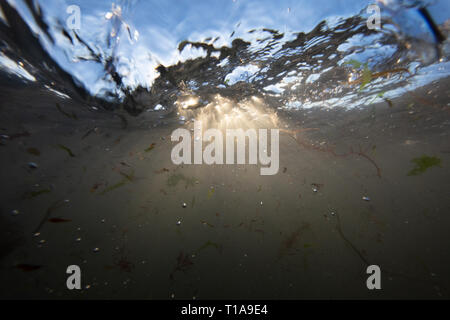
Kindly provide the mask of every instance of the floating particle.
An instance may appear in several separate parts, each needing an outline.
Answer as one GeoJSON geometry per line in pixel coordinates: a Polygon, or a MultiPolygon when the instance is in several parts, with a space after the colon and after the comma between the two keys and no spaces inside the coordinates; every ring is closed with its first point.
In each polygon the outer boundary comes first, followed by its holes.
{"type": "Polygon", "coordinates": [[[91,288],[91,284],[90,286],[89,284],[85,286],[85,289],[90,289],[91,288]]]}
{"type": "Polygon", "coordinates": [[[101,223],[105,223],[105,219],[103,219],[102,218],[101,223]]]}
{"type": "Polygon", "coordinates": [[[175,296],[173,292],[170,296],[172,300],[173,299],[174,299],[175,296]]]}
{"type": "Polygon", "coordinates": [[[52,223],[58,223],[71,222],[71,220],[70,219],[58,218],[51,218],[47,220],[52,223]]]}
{"type": "Polygon", "coordinates": [[[334,211],[330,213],[332,216],[335,216],[336,213],[334,211]]]}
{"type": "Polygon", "coordinates": [[[46,240],[43,239],[38,242],[41,244],[47,243],[46,242],[46,240]]]}
{"type": "Polygon", "coordinates": [[[61,144],[58,144],[57,147],[62,150],[67,152],[70,157],[75,157],[75,156],[71,150],[72,149],[70,149],[67,147],[61,144]]]}
{"type": "Polygon", "coordinates": [[[152,143],[149,147],[144,150],[145,152],[149,152],[150,151],[155,147],[156,143],[152,143]]]}
{"type": "Polygon", "coordinates": [[[37,164],[33,162],[29,162],[28,164],[29,168],[33,169],[37,169],[38,167],[38,165],[37,164]]]}
{"type": "Polygon", "coordinates": [[[317,188],[313,187],[312,191],[313,189],[313,193],[314,191],[315,193],[319,190],[317,188]]]}
{"type": "Polygon", "coordinates": [[[186,208],[187,206],[186,202],[185,204],[184,202],[182,205],[183,208],[186,208]]]}
{"type": "Polygon", "coordinates": [[[19,269],[25,272],[35,271],[43,267],[39,265],[23,264],[19,264],[14,267],[18,269],[19,269]]]}
{"type": "Polygon", "coordinates": [[[176,222],[176,225],[179,226],[181,225],[181,221],[180,220],[176,222]]]}
{"type": "Polygon", "coordinates": [[[370,198],[366,196],[364,196],[363,195],[362,200],[366,201],[370,201],[370,198]]]}
{"type": "Polygon", "coordinates": [[[93,252],[98,252],[101,250],[97,247],[93,249],[93,252]]]}
{"type": "Polygon", "coordinates": [[[81,238],[76,238],[75,240],[76,242],[80,242],[81,240],[81,238]]]}
{"type": "Polygon", "coordinates": [[[35,237],[39,237],[40,236],[40,232],[37,232],[32,235],[35,237]]]}
{"type": "Polygon", "coordinates": [[[12,209],[11,213],[14,217],[15,216],[19,214],[20,213],[19,210],[15,210],[17,209],[13,210],[12,209]]]}
{"type": "Polygon", "coordinates": [[[41,155],[40,154],[40,151],[36,148],[31,147],[26,150],[29,154],[31,154],[37,156],[41,155]]]}

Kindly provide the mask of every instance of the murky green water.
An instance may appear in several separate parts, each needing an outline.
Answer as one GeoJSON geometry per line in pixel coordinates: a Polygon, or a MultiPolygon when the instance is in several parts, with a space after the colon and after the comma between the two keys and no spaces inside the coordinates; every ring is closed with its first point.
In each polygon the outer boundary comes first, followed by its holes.
{"type": "MultiPolygon", "coordinates": [[[[27,30],[30,17],[3,2],[0,36],[3,56],[15,62],[13,66],[2,60],[0,88],[1,179],[0,190],[0,298],[237,299],[294,299],[339,298],[353,299],[448,298],[450,294],[449,261],[449,130],[448,39],[440,43],[431,34],[414,37],[395,13],[386,14],[382,31],[367,30],[365,9],[359,14],[328,17],[311,29],[277,30],[252,22],[251,16],[240,15],[241,24],[228,23],[235,34],[224,40],[192,35],[175,43],[178,54],[197,48],[201,54],[163,64],[161,52],[149,50],[148,68],[155,77],[142,80],[134,71],[143,62],[131,54],[110,34],[111,20],[102,16],[109,12],[126,25],[118,36],[139,30],[140,40],[149,36],[131,13],[143,8],[139,2],[123,6],[123,16],[111,11],[107,1],[89,17],[101,16],[106,25],[92,25],[92,34],[109,31],[95,43],[82,28],[78,33],[60,28],[53,10],[43,5],[44,16],[35,18],[35,23],[46,22],[56,44],[50,46],[27,30]],[[176,128],[194,129],[194,121],[201,121],[205,129],[280,129],[278,174],[260,175],[261,164],[175,165],[170,158],[175,143],[169,138],[176,128]],[[382,271],[381,290],[367,290],[367,266],[378,265],[382,271]],[[82,290],[67,290],[67,266],[80,266],[82,290]],[[65,51],[72,67],[54,54],[65,51]],[[99,79],[92,84],[87,71],[91,68],[99,79]],[[119,44],[104,47],[106,38],[119,44]]],[[[447,36],[448,22],[439,24],[440,32],[447,36]]],[[[298,14],[288,3],[283,14],[298,14]]],[[[416,7],[392,11],[411,13],[416,7]]],[[[139,41],[128,44],[138,52],[139,41]]],[[[223,9],[232,10],[233,1],[223,9]]]]}

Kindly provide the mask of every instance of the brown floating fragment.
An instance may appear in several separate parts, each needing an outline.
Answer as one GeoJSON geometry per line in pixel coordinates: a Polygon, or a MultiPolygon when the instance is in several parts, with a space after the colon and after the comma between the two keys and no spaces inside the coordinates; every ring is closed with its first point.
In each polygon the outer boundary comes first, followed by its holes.
{"type": "Polygon", "coordinates": [[[145,152],[149,152],[150,151],[154,148],[156,144],[154,143],[152,143],[146,150],[145,148],[145,152]]]}
{"type": "Polygon", "coordinates": [[[39,269],[43,267],[39,265],[25,264],[19,264],[14,267],[15,268],[19,269],[25,272],[29,272],[38,270],[39,269]]]}
{"type": "Polygon", "coordinates": [[[48,219],[49,222],[56,223],[60,223],[73,221],[69,219],[59,218],[52,218],[48,219]]]}
{"type": "Polygon", "coordinates": [[[27,151],[28,153],[33,155],[38,156],[40,155],[40,151],[36,148],[31,147],[27,149],[27,151]]]}

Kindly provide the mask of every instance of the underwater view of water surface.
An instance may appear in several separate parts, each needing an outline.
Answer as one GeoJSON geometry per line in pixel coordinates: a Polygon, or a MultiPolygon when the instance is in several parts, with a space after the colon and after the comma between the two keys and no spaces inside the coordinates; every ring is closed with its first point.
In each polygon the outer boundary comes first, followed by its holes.
{"type": "Polygon", "coordinates": [[[172,1],[0,0],[0,299],[450,299],[450,98],[450,3],[445,0],[418,1],[406,0],[288,0],[284,1],[254,0],[172,1]],[[230,133],[245,133],[242,140],[230,133]]]}

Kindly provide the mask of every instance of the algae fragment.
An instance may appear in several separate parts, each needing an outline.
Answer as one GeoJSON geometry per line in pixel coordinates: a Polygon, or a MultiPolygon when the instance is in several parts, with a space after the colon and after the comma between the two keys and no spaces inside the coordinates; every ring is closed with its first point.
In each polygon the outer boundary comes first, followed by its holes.
{"type": "Polygon", "coordinates": [[[121,171],[119,172],[122,176],[126,177],[124,178],[131,182],[134,181],[134,170],[131,170],[133,171],[129,174],[126,173],[121,171]]]}
{"type": "Polygon", "coordinates": [[[411,162],[415,163],[415,167],[411,170],[409,171],[408,176],[413,176],[418,175],[423,173],[429,168],[435,166],[442,167],[441,163],[441,159],[438,158],[433,156],[432,157],[424,155],[421,157],[412,159],[411,162]]]}
{"type": "Polygon", "coordinates": [[[33,155],[38,156],[40,155],[40,151],[36,148],[31,147],[27,149],[27,151],[28,153],[33,155]]]}
{"type": "Polygon", "coordinates": [[[58,103],[56,103],[56,107],[60,113],[61,113],[67,117],[75,120],[79,120],[78,119],[75,113],[73,111],[71,115],[70,113],[64,111],[58,103]]]}
{"type": "Polygon", "coordinates": [[[360,86],[360,91],[364,89],[364,88],[372,79],[372,73],[370,69],[368,68],[368,64],[366,63],[365,62],[362,77],[362,82],[360,86]]]}
{"type": "Polygon", "coordinates": [[[149,152],[150,151],[154,148],[156,144],[154,143],[152,143],[149,147],[144,150],[145,152],[149,152]]]}
{"type": "Polygon", "coordinates": [[[69,154],[70,157],[75,157],[75,156],[69,148],[63,145],[59,144],[58,143],[57,147],[65,151],[69,154]]]}
{"type": "Polygon", "coordinates": [[[214,194],[215,190],[214,187],[211,187],[208,192],[208,198],[211,198],[214,194]]]}
{"type": "Polygon", "coordinates": [[[170,187],[175,187],[177,186],[179,182],[184,181],[185,183],[185,188],[187,189],[188,186],[194,186],[195,182],[195,180],[196,179],[187,177],[182,174],[178,173],[179,174],[173,174],[168,177],[167,184],[170,187]]]}
{"type": "Polygon", "coordinates": [[[352,59],[346,62],[345,63],[345,64],[349,64],[353,66],[356,70],[357,69],[361,66],[361,62],[358,61],[354,59],[352,59]]]}
{"type": "Polygon", "coordinates": [[[204,249],[208,248],[209,247],[213,247],[221,252],[222,250],[222,246],[218,244],[208,240],[208,241],[203,244],[200,248],[196,250],[197,253],[204,249]]]}
{"type": "Polygon", "coordinates": [[[43,194],[49,193],[52,191],[49,189],[43,189],[41,190],[28,192],[24,194],[23,198],[26,199],[31,199],[43,194]]]}
{"type": "Polygon", "coordinates": [[[125,185],[127,183],[128,179],[124,178],[126,179],[124,179],[117,183],[104,189],[100,194],[100,195],[104,195],[106,193],[114,190],[125,185]]]}

